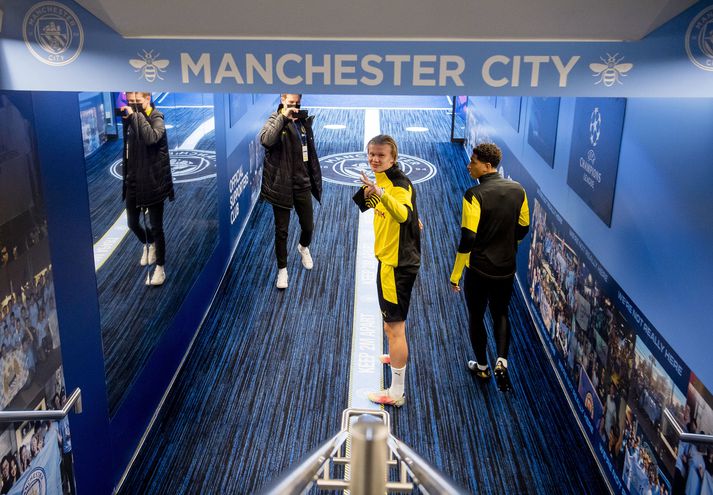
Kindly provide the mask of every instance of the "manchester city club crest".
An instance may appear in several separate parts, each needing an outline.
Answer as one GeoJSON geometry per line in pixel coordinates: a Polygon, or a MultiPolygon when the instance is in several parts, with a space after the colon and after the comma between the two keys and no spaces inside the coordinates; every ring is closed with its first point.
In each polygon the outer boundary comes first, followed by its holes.
{"type": "Polygon", "coordinates": [[[691,62],[701,69],[709,71],[713,71],[713,6],[710,6],[697,15],[691,22],[687,30],[685,38],[685,46],[686,52],[691,62]]]}
{"type": "MultiPolygon", "coordinates": [[[[188,149],[173,149],[169,151],[171,163],[171,169],[174,183],[182,183],[198,181],[216,177],[215,152],[213,151],[188,149]]],[[[112,176],[121,180],[123,176],[122,167],[122,161],[120,158],[110,166],[110,172],[112,176]]]]}
{"type": "MultiPolygon", "coordinates": [[[[373,176],[365,152],[353,152],[334,154],[319,158],[323,180],[332,183],[349,186],[362,185],[359,178],[362,171],[373,176]]],[[[437,171],[435,166],[429,162],[409,155],[399,154],[397,161],[398,165],[414,184],[427,181],[436,175],[437,171]]]]}
{"type": "Polygon", "coordinates": [[[46,495],[47,491],[47,477],[44,469],[40,467],[35,467],[30,473],[25,480],[21,493],[23,495],[46,495]]]}
{"type": "Polygon", "coordinates": [[[63,66],[75,61],[81,52],[84,41],[84,32],[78,17],[72,10],[62,4],[50,0],[33,5],[25,16],[23,23],[23,37],[26,45],[33,56],[43,63],[54,66],[63,66]]]}

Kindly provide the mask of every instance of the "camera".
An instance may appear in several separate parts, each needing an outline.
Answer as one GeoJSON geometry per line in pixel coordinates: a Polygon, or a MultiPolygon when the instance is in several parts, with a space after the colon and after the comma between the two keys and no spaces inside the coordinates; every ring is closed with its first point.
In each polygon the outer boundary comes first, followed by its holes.
{"type": "Polygon", "coordinates": [[[116,108],[114,112],[115,116],[118,117],[126,117],[127,115],[122,109],[118,108],[116,108]]]}
{"type": "Polygon", "coordinates": [[[298,119],[306,119],[308,116],[308,111],[306,110],[301,110],[301,109],[294,113],[294,116],[298,119]]]}

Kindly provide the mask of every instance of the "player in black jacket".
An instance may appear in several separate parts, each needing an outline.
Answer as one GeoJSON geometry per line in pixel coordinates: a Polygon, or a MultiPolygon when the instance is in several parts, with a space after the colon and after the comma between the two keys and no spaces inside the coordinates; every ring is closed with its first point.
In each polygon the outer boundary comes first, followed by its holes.
{"type": "Polygon", "coordinates": [[[495,144],[481,144],[474,148],[468,168],[471,178],[479,180],[479,184],[467,190],[464,195],[460,242],[450,280],[454,292],[460,292],[459,282],[465,267],[465,279],[464,286],[469,314],[469,333],[476,361],[468,361],[468,367],[479,377],[487,380],[491,375],[486,356],[487,336],[483,320],[486,307],[488,303],[493,321],[498,356],[494,372],[500,390],[506,391],[511,388],[507,370],[507,360],[510,337],[510,332],[507,312],[512,293],[516,266],[517,245],[529,231],[529,209],[525,191],[519,183],[501,177],[496,170],[503,154],[495,144]]]}

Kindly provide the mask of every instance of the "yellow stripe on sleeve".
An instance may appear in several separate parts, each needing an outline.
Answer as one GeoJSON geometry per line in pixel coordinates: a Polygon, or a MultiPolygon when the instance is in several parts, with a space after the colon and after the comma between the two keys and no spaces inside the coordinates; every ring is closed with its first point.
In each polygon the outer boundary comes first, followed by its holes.
{"type": "Polygon", "coordinates": [[[519,225],[523,226],[528,226],[530,222],[529,217],[529,208],[526,193],[522,204],[518,221],[519,225]]]}
{"type": "Polygon", "coordinates": [[[463,200],[462,227],[467,229],[477,234],[477,231],[481,214],[481,207],[478,201],[474,196],[470,202],[465,197],[463,200]]]}
{"type": "Polygon", "coordinates": [[[463,270],[468,260],[470,253],[457,253],[456,256],[454,266],[450,277],[450,281],[454,284],[459,284],[460,280],[462,276],[463,270]]]}

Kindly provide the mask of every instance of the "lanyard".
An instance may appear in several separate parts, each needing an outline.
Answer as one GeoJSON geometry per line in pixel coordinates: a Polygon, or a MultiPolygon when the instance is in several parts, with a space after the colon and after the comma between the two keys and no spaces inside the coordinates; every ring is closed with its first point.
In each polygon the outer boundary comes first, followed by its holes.
{"type": "Polygon", "coordinates": [[[298,124],[298,121],[293,121],[296,130],[298,135],[300,136],[302,153],[302,159],[304,163],[309,162],[309,155],[308,151],[306,130],[303,124],[301,123],[298,124]]]}
{"type": "Polygon", "coordinates": [[[303,124],[298,121],[293,121],[293,124],[300,139],[303,146],[306,146],[307,142],[306,130],[303,124]]]}

